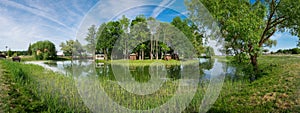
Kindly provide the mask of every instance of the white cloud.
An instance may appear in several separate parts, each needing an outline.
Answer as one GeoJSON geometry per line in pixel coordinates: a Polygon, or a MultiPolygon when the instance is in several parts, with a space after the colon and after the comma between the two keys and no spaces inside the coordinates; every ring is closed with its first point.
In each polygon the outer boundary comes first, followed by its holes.
{"type": "MultiPolygon", "coordinates": [[[[53,15],[50,15],[46,12],[42,10],[37,9],[26,6],[22,4],[21,4],[11,1],[9,1],[9,0],[2,3],[8,6],[15,7],[15,8],[23,10],[29,12],[33,14],[41,17],[52,21],[70,30],[71,30],[73,29],[69,27],[62,22],[57,20],[58,19],[53,18],[53,15]]],[[[44,8],[46,8],[45,6],[44,8]]]]}
{"type": "Polygon", "coordinates": [[[159,7],[155,8],[152,13],[151,17],[152,17],[156,18],[159,14],[167,8],[169,7],[173,4],[175,4],[173,3],[177,0],[163,0],[159,5],[159,7]]]}
{"type": "MultiPolygon", "coordinates": [[[[4,50],[5,49],[4,46],[9,46],[9,48],[16,49],[20,48],[20,44],[19,46],[20,43],[24,43],[28,44],[30,43],[29,40],[32,40],[30,39],[34,38],[35,34],[33,31],[38,31],[37,27],[35,26],[31,26],[29,25],[31,24],[26,25],[24,24],[20,25],[8,18],[2,17],[0,17],[0,26],[1,24],[0,32],[1,42],[0,42],[3,47],[0,47],[0,50],[4,50]],[[30,29],[25,29],[23,28],[28,28],[30,26],[30,29]]],[[[26,46],[24,45],[21,46],[22,48],[26,48],[26,46]]]]}
{"type": "Polygon", "coordinates": [[[71,39],[75,39],[76,31],[79,25],[80,21],[83,17],[83,14],[94,4],[96,3],[91,0],[87,1],[82,0],[78,0],[74,2],[66,1],[33,1],[29,0],[21,1],[11,1],[1,1],[0,4],[0,51],[5,49],[6,44],[10,48],[14,50],[26,50],[29,44],[37,41],[44,40],[49,40],[55,43],[57,47],[63,41],[71,39]],[[75,9],[80,8],[82,9],[75,9]]]}
{"type": "Polygon", "coordinates": [[[88,28],[92,25],[99,25],[104,22],[110,21],[110,20],[119,18],[123,15],[127,15],[125,16],[132,19],[138,15],[142,14],[147,15],[154,17],[156,17],[166,9],[164,8],[169,8],[175,10],[179,12],[186,12],[185,8],[182,8],[183,4],[183,1],[179,0],[102,0],[91,9],[86,15],[84,19],[81,23],[77,33],[76,38],[82,42],[84,42],[88,28]],[[161,6],[154,9],[146,6],[161,6]]]}
{"type": "Polygon", "coordinates": [[[276,32],[270,39],[275,40],[277,40],[283,36],[283,33],[276,32]]]}
{"type": "Polygon", "coordinates": [[[134,17],[137,15],[141,14],[145,14],[149,9],[141,10],[134,10],[135,8],[148,5],[159,5],[159,4],[161,0],[151,0],[153,1],[147,0],[102,0],[97,4],[87,13],[78,30],[76,38],[83,43],[88,29],[91,25],[99,25],[104,22],[110,21],[112,19],[117,18],[123,15],[126,11],[133,10],[136,12],[131,11],[134,13],[126,13],[126,16],[129,17],[134,17]]]}

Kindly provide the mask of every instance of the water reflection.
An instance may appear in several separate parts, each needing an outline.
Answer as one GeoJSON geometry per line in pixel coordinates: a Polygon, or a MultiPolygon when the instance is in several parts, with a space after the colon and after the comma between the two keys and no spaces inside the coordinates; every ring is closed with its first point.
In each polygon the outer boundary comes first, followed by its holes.
{"type": "MultiPolygon", "coordinates": [[[[84,76],[88,77],[89,76],[95,76],[98,78],[103,78],[114,81],[116,80],[112,69],[112,65],[111,64],[103,63],[95,63],[92,61],[88,60],[84,61],[80,60],[75,60],[73,61],[67,61],[45,62],[25,62],[27,63],[36,64],[42,66],[46,68],[63,74],[67,76],[74,76],[72,77],[84,76]],[[72,74],[72,73],[76,73],[77,74],[72,74]]],[[[199,61],[199,68],[200,74],[198,74],[201,81],[202,80],[206,80],[210,79],[213,70],[218,70],[222,71],[226,73],[226,79],[228,79],[234,81],[238,79],[243,79],[245,75],[246,74],[241,71],[239,71],[237,67],[231,66],[217,66],[222,64],[227,65],[223,62],[220,62],[215,59],[210,59],[200,58],[199,61]]],[[[184,71],[185,72],[193,72],[192,68],[191,68],[187,65],[165,65],[164,68],[166,73],[166,77],[162,77],[159,79],[166,80],[170,80],[168,79],[175,80],[180,79],[182,75],[180,74],[184,71]]],[[[129,69],[128,69],[134,80],[142,83],[144,82],[148,82],[151,78],[151,72],[149,72],[150,66],[129,66],[129,69]]],[[[216,75],[219,76],[221,75],[216,75]]]]}
{"type": "MultiPolygon", "coordinates": [[[[84,60],[86,61],[78,60],[72,61],[67,61],[45,62],[37,61],[25,62],[28,64],[36,64],[42,66],[47,69],[64,74],[64,75],[69,76],[76,78],[80,76],[83,77],[94,76],[100,79],[104,79],[109,80],[116,81],[111,65],[106,63],[97,63],[97,64],[90,60],[84,60]]],[[[212,72],[212,70],[220,70],[227,74],[221,76],[225,76],[225,80],[229,80],[233,82],[237,81],[243,79],[241,80],[249,81],[249,76],[251,76],[246,73],[245,69],[238,66],[229,65],[223,62],[220,62],[215,59],[210,59],[200,58],[199,61],[199,72],[198,76],[201,81],[209,80],[212,72]],[[223,64],[222,68],[217,66],[217,65],[223,64]]],[[[194,70],[187,66],[183,65],[166,65],[164,67],[166,71],[166,76],[159,79],[166,80],[177,80],[181,78],[183,72],[194,72],[194,70]]],[[[143,83],[149,81],[151,77],[149,70],[149,66],[129,66],[129,70],[132,77],[135,81],[143,83]]]]}

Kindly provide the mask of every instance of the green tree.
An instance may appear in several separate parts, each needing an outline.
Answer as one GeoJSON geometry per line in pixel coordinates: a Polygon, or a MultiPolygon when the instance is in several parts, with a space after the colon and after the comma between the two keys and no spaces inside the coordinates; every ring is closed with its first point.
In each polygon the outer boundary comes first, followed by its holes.
{"type": "Polygon", "coordinates": [[[123,31],[124,31],[121,36],[120,39],[120,45],[119,43],[120,48],[118,49],[123,49],[124,60],[126,57],[127,59],[128,54],[129,56],[128,49],[128,41],[130,37],[130,19],[126,18],[123,14],[122,19],[119,20],[121,26],[123,31]]]}
{"type": "Polygon", "coordinates": [[[8,57],[11,57],[13,54],[14,53],[10,50],[12,49],[8,49],[7,54],[8,57]]]}
{"type": "Polygon", "coordinates": [[[97,40],[96,47],[97,51],[100,51],[104,53],[106,58],[110,59],[110,56],[114,45],[117,39],[120,38],[123,33],[122,27],[119,21],[112,21],[107,23],[103,23],[98,29],[97,34],[97,40]]]}
{"type": "Polygon", "coordinates": [[[163,50],[164,54],[168,54],[166,52],[170,51],[170,49],[166,44],[162,43],[160,45],[162,49],[162,52],[163,50]]]}
{"type": "Polygon", "coordinates": [[[201,5],[198,5],[199,1],[204,5],[217,21],[218,24],[221,30],[221,32],[226,41],[228,42],[226,46],[234,50],[236,56],[244,56],[237,59],[248,58],[254,68],[256,72],[258,69],[257,57],[261,54],[262,48],[265,46],[271,46],[270,42],[274,42],[275,41],[270,41],[270,37],[276,32],[280,32],[287,31],[294,35],[300,36],[299,30],[300,18],[299,19],[300,11],[299,0],[256,0],[253,4],[248,0],[186,0],[186,4],[190,12],[190,16],[193,21],[198,21],[201,16],[200,10],[198,10],[201,5]]]}
{"type": "Polygon", "coordinates": [[[158,27],[159,29],[160,22],[159,22],[154,18],[150,17],[149,19],[148,17],[147,23],[148,27],[150,30],[151,35],[150,40],[150,58],[152,61],[153,57],[154,50],[155,52],[156,60],[158,60],[158,51],[157,47],[158,43],[158,38],[157,40],[158,36],[156,35],[157,31],[158,27]],[[155,49],[153,48],[154,46],[155,43],[155,49]],[[155,42],[153,41],[154,39],[155,41],[155,42]]]}
{"type": "Polygon", "coordinates": [[[66,56],[70,56],[77,55],[82,56],[82,54],[84,51],[83,47],[79,41],[77,39],[76,41],[72,40],[68,40],[68,42],[67,40],[65,44],[63,41],[60,45],[61,49],[64,53],[66,56]]]}
{"type": "Polygon", "coordinates": [[[212,47],[206,47],[206,49],[205,53],[207,57],[210,57],[215,55],[214,50],[212,47]]]}
{"type": "Polygon", "coordinates": [[[292,54],[300,54],[300,49],[298,48],[294,48],[289,51],[292,51],[292,54]]]}
{"type": "Polygon", "coordinates": [[[147,20],[145,16],[143,15],[137,15],[139,16],[135,17],[135,19],[131,21],[130,27],[131,25],[131,27],[141,22],[146,22],[147,20]]]}
{"type": "Polygon", "coordinates": [[[55,59],[57,57],[56,54],[56,50],[55,45],[51,42],[47,40],[45,41],[39,41],[31,45],[31,51],[34,52],[34,55],[37,60],[44,60],[55,59]]]}
{"type": "Polygon", "coordinates": [[[203,40],[203,35],[199,33],[197,26],[193,23],[186,19],[182,20],[179,16],[175,17],[171,23],[173,25],[182,32],[184,33],[184,34],[189,40],[193,45],[197,52],[197,54],[198,56],[205,51],[205,48],[203,47],[202,38],[203,40]]]}
{"type": "Polygon", "coordinates": [[[90,55],[91,53],[94,59],[95,58],[96,46],[96,27],[97,26],[93,25],[88,29],[88,31],[87,35],[85,39],[87,41],[87,45],[85,46],[88,53],[89,51],[90,55]]]}
{"type": "Polygon", "coordinates": [[[167,51],[168,53],[171,49],[167,43],[171,41],[173,39],[171,39],[174,35],[175,34],[176,34],[174,30],[174,27],[170,24],[169,23],[165,23],[161,22],[159,27],[158,30],[159,35],[162,41],[162,43],[160,43],[160,47],[163,53],[161,53],[162,55],[167,54],[167,51]]]}
{"type": "Polygon", "coordinates": [[[77,40],[76,40],[73,45],[73,55],[81,56],[82,57],[84,52],[85,52],[84,48],[81,43],[77,40]]]}
{"type": "Polygon", "coordinates": [[[138,51],[140,51],[139,56],[140,56],[139,58],[140,60],[144,60],[145,55],[145,51],[147,47],[146,44],[147,39],[150,35],[149,28],[148,30],[147,23],[145,22],[141,22],[137,23],[133,26],[131,28],[131,36],[133,37],[130,39],[135,41],[131,42],[130,43],[131,48],[132,46],[136,45],[136,41],[137,43],[138,41],[139,45],[137,45],[138,51]]]}
{"type": "Polygon", "coordinates": [[[264,54],[267,54],[269,51],[269,49],[263,49],[264,54]]]}
{"type": "Polygon", "coordinates": [[[61,49],[63,52],[65,56],[72,56],[72,49],[74,42],[73,40],[68,40],[70,41],[66,41],[66,43],[62,42],[60,45],[61,49]]]}
{"type": "Polygon", "coordinates": [[[32,55],[31,44],[30,42],[27,52],[27,55],[32,55]]]}

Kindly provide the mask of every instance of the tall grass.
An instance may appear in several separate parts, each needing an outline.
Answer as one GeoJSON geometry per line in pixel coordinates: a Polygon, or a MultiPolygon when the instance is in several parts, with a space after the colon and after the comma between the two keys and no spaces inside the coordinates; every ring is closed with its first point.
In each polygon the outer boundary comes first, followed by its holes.
{"type": "MultiPolygon", "coordinates": [[[[22,89],[21,93],[23,95],[15,98],[22,98],[20,97],[25,96],[32,97],[28,95],[33,95],[34,98],[30,99],[30,101],[23,103],[14,103],[17,105],[28,105],[20,109],[15,109],[15,112],[73,112],[89,112],[88,108],[85,106],[78,93],[73,80],[69,77],[65,77],[57,73],[47,70],[42,67],[35,65],[24,64],[11,62],[7,61],[1,61],[1,64],[4,64],[6,70],[7,70],[12,81],[16,82],[16,88],[22,89]],[[30,102],[34,100],[36,102],[30,102]]],[[[21,102],[23,100],[17,100],[21,102]]]]}
{"type": "MultiPolygon", "coordinates": [[[[223,89],[220,94],[219,97],[208,112],[298,112],[300,103],[297,93],[300,83],[299,84],[300,66],[300,59],[297,57],[261,57],[259,61],[262,74],[259,78],[252,83],[245,79],[232,81],[227,78],[223,85],[223,89]]],[[[29,104],[24,112],[91,112],[85,105],[77,90],[76,83],[72,77],[68,77],[46,70],[40,66],[16,63],[5,61],[1,61],[1,62],[9,72],[13,81],[17,83],[17,87],[23,87],[25,96],[30,94],[34,95],[34,103],[28,102],[29,104]]],[[[141,96],[130,93],[121,87],[115,82],[111,82],[107,77],[98,77],[96,82],[87,81],[83,86],[88,91],[92,91],[96,90],[91,86],[102,86],[107,95],[117,103],[122,106],[132,109],[141,110],[153,109],[165,103],[174,96],[174,94],[178,87],[178,81],[168,81],[164,83],[160,90],[150,95],[141,96]]],[[[202,103],[203,96],[206,90],[208,81],[204,81],[199,84],[196,94],[189,105],[184,112],[198,112],[200,104],[202,103]]],[[[95,96],[91,98],[95,98],[94,102],[105,103],[95,96]]],[[[97,103],[92,106],[88,106],[92,108],[96,107],[97,103]]],[[[117,112],[112,108],[112,112],[117,112]]],[[[87,95],[91,97],[96,95],[87,95]]],[[[177,109],[175,105],[173,109],[177,109]]],[[[182,91],[189,91],[187,89],[182,91]]],[[[107,106],[108,108],[113,106],[107,106]]],[[[169,110],[165,110],[167,113],[169,110]]]]}
{"type": "Polygon", "coordinates": [[[251,83],[248,81],[243,81],[239,80],[234,82],[229,81],[225,81],[223,88],[219,97],[209,112],[270,112],[300,112],[299,106],[300,104],[299,97],[297,100],[297,91],[299,91],[299,87],[296,87],[300,84],[299,80],[300,70],[300,58],[296,57],[276,56],[263,56],[259,58],[259,66],[261,73],[257,79],[251,83]]]}

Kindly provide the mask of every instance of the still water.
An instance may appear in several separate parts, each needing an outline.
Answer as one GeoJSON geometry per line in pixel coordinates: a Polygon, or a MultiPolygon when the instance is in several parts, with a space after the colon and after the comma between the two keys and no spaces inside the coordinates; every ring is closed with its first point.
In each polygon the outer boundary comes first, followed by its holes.
{"type": "MultiPolygon", "coordinates": [[[[115,73],[129,73],[134,80],[140,82],[147,82],[151,80],[151,76],[155,75],[153,71],[153,66],[121,66],[117,67],[110,64],[100,63],[96,63],[92,61],[86,60],[88,61],[81,61],[78,60],[74,61],[61,61],[41,62],[37,61],[27,62],[25,63],[40,65],[47,69],[60,73],[64,74],[66,76],[79,76],[88,77],[92,75],[109,78],[111,80],[116,80],[115,73]],[[118,71],[120,70],[126,70],[124,71],[118,71]]],[[[154,71],[159,72],[157,76],[161,75],[160,79],[166,80],[169,79],[179,79],[185,76],[190,75],[186,72],[195,72],[200,80],[209,80],[213,77],[220,77],[224,76],[227,78],[235,78],[236,74],[236,68],[232,66],[227,66],[225,62],[220,62],[216,59],[208,59],[200,58],[198,63],[194,66],[180,65],[174,65],[156,66],[157,70],[154,71]]]]}

